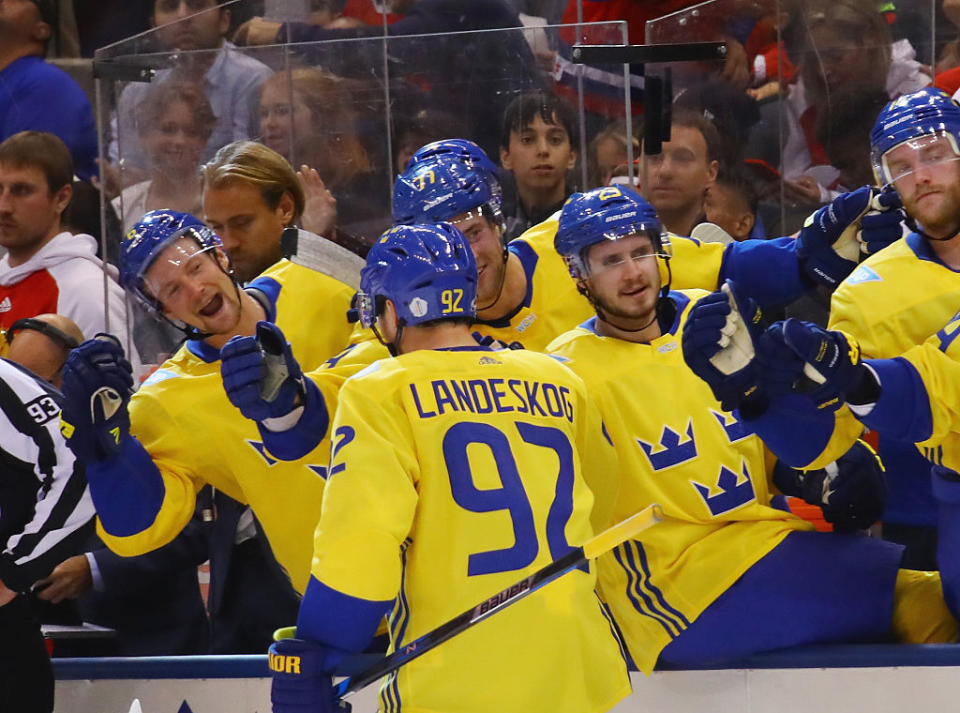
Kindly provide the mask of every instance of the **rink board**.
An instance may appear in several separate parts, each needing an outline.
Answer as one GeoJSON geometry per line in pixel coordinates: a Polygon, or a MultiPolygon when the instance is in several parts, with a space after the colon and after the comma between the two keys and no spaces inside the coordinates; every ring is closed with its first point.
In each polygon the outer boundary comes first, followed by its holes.
{"type": "MultiPolygon", "coordinates": [[[[910,710],[954,710],[958,699],[957,682],[960,671],[960,646],[889,646],[821,647],[757,656],[717,669],[655,672],[650,678],[633,672],[634,693],[612,710],[616,713],[701,713],[712,710],[727,713],[809,713],[813,711],[900,713],[910,710]]],[[[262,676],[266,669],[266,656],[130,659],[55,659],[57,680],[56,713],[129,713],[133,698],[139,699],[143,713],[269,713],[269,679],[262,676]]],[[[351,697],[354,713],[371,713],[376,710],[376,686],[351,697]]]]}

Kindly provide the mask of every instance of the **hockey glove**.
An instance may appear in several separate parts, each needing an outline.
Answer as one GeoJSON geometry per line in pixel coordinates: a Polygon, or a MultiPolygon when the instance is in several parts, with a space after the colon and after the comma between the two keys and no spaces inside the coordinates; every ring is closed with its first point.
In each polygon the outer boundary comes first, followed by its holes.
{"type": "Polygon", "coordinates": [[[838,331],[827,331],[812,323],[790,318],[781,324],[784,343],[805,362],[804,371],[807,381],[797,385],[799,390],[807,393],[817,404],[818,408],[836,409],[842,405],[846,395],[858,387],[866,371],[860,360],[859,345],[854,339],[838,331]]]}
{"type": "Polygon", "coordinates": [[[230,401],[247,418],[258,422],[287,416],[302,402],[304,391],[304,377],[281,330],[274,324],[260,320],[257,325],[256,337],[234,336],[221,349],[221,374],[225,390],[230,401]]]}
{"type": "Polygon", "coordinates": [[[869,187],[863,187],[850,193],[842,194],[807,218],[797,238],[797,253],[802,269],[816,282],[834,288],[856,267],[860,254],[860,242],[857,237],[860,227],[860,219],[870,209],[874,191],[869,187]]]}
{"type": "Polygon", "coordinates": [[[682,335],[682,346],[684,358],[691,370],[707,383],[724,410],[731,411],[742,406],[747,399],[751,399],[756,407],[760,408],[756,366],[754,362],[753,335],[759,333],[760,311],[750,298],[735,297],[735,286],[728,280],[721,289],[696,302],[688,315],[682,335]]]}
{"type": "Polygon", "coordinates": [[[804,361],[784,342],[781,321],[770,326],[755,340],[756,364],[759,375],[759,382],[764,392],[771,397],[792,392],[796,383],[804,376],[804,361]]]}
{"type": "Polygon", "coordinates": [[[348,703],[338,700],[334,696],[331,672],[343,657],[340,653],[314,642],[292,638],[287,638],[274,642],[269,649],[269,664],[272,675],[271,698],[274,713],[349,713],[351,707],[348,703]]]}
{"type": "Polygon", "coordinates": [[[118,340],[112,335],[101,333],[70,352],[64,365],[62,381],[63,404],[60,427],[68,445],[79,460],[86,462],[106,460],[118,452],[122,441],[128,434],[130,424],[127,406],[133,387],[132,369],[118,340]]]}
{"type": "Polygon", "coordinates": [[[774,485],[784,494],[802,498],[807,503],[820,506],[826,521],[833,524],[836,532],[850,532],[866,529],[881,518],[884,506],[886,490],[884,469],[878,456],[868,444],[858,440],[849,451],[834,462],[821,469],[806,471],[794,470],[779,462],[773,472],[774,485]]]}
{"type": "Polygon", "coordinates": [[[860,219],[861,231],[859,236],[861,252],[871,255],[896,241],[908,232],[903,222],[904,218],[901,201],[897,192],[891,188],[875,194],[871,201],[871,209],[860,219]]]}

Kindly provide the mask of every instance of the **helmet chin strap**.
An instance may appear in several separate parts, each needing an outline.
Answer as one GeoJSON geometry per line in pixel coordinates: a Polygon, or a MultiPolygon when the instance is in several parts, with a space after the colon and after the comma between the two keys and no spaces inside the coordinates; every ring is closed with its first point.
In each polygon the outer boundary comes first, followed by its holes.
{"type": "Polygon", "coordinates": [[[375,323],[371,325],[371,329],[379,342],[388,350],[389,354],[393,357],[399,356],[398,346],[402,338],[403,329],[405,325],[404,320],[398,320],[396,337],[393,342],[387,342],[378,329],[375,323]]]}
{"type": "Polygon", "coordinates": [[[509,256],[509,251],[505,245],[502,252],[502,264],[504,267],[499,282],[496,294],[492,301],[488,304],[483,306],[477,305],[477,311],[479,312],[490,308],[497,303],[501,296],[505,285],[505,281],[509,256]]]}

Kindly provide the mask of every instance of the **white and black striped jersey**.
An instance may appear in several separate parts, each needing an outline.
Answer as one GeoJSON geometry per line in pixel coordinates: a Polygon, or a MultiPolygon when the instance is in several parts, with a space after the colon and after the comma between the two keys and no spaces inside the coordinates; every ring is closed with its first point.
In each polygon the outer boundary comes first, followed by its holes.
{"type": "Polygon", "coordinates": [[[59,430],[60,396],[49,384],[6,359],[0,359],[0,580],[11,589],[24,592],[32,583],[48,574],[61,561],[83,551],[83,543],[91,530],[94,512],[82,465],[76,461],[59,430]]]}

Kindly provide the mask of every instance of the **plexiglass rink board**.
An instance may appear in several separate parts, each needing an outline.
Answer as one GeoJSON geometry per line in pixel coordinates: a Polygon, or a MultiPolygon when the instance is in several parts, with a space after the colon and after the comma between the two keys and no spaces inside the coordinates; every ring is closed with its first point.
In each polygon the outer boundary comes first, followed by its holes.
{"type": "MultiPolygon", "coordinates": [[[[575,163],[567,173],[567,188],[578,190],[608,181],[608,174],[633,171],[634,148],[624,66],[586,67],[572,63],[571,48],[576,41],[592,44],[624,44],[626,36],[625,22],[611,22],[579,26],[551,26],[412,36],[383,36],[384,26],[368,27],[368,35],[242,48],[220,39],[219,31],[260,12],[264,4],[233,2],[163,26],[98,51],[98,122],[109,201],[104,205],[105,253],[115,260],[122,236],[150,209],[171,208],[205,218],[199,167],[232,141],[258,141],[283,156],[295,168],[314,167],[336,200],[337,230],[362,248],[391,225],[393,180],[413,151],[429,141],[455,137],[472,139],[499,164],[504,111],[521,95],[538,92],[559,98],[573,118],[569,139],[575,163]],[[590,142],[603,128],[616,135],[616,149],[599,169],[590,142]]],[[[135,316],[147,360],[160,361],[173,347],[177,333],[143,313],[135,316]]],[[[272,3],[274,11],[289,20],[302,3],[272,3]]],[[[505,198],[510,200],[511,174],[503,171],[505,198]]],[[[293,36],[284,25],[278,37],[293,36]]]]}

